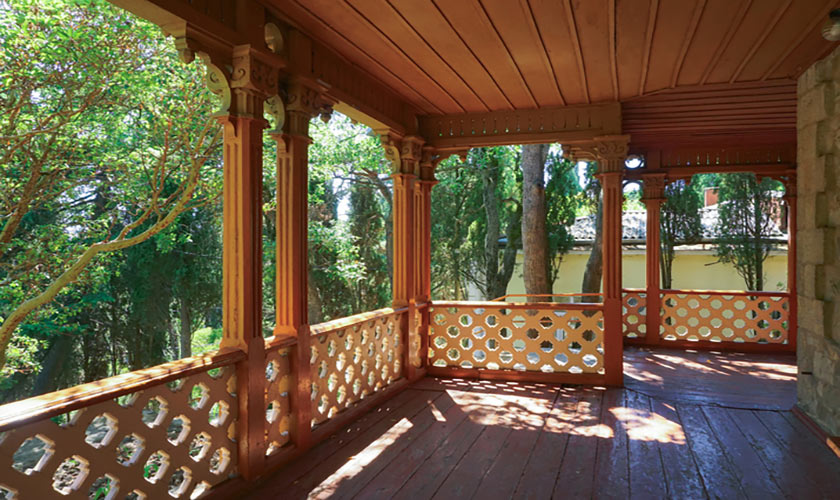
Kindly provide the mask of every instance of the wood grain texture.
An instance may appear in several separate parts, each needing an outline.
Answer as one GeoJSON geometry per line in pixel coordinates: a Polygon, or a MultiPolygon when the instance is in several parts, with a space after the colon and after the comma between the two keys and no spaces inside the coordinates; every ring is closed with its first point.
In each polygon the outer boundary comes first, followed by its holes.
{"type": "Polygon", "coordinates": [[[565,0],[559,3],[542,0],[464,0],[456,2],[410,0],[399,2],[391,0],[332,2],[321,0],[297,0],[293,2],[265,1],[271,8],[373,75],[380,75],[393,90],[427,109],[433,107],[447,112],[516,109],[623,100],[665,89],[716,83],[734,83],[796,78],[802,71],[836,45],[821,38],[818,32],[833,4],[820,0],[693,0],[689,2],[665,2],[658,0],[565,0]]]}
{"type": "MultiPolygon", "coordinates": [[[[323,443],[265,481],[249,498],[261,498],[282,493],[284,498],[314,497],[329,491],[331,498],[489,498],[603,497],[608,498],[740,498],[764,494],[769,497],[836,498],[840,460],[785,407],[796,388],[788,384],[786,392],[764,391],[768,398],[777,398],[775,409],[756,409],[748,395],[760,393],[777,371],[778,355],[720,354],[714,367],[739,367],[740,372],[720,373],[699,370],[696,354],[659,350],[653,353],[668,353],[673,384],[658,393],[641,388],[613,389],[570,387],[533,383],[425,378],[385,404],[385,412],[361,418],[361,424],[323,443]],[[684,400],[682,388],[693,379],[699,387],[705,382],[713,389],[704,399],[684,400]]],[[[652,370],[653,360],[630,357],[636,373],[652,370]]]]}

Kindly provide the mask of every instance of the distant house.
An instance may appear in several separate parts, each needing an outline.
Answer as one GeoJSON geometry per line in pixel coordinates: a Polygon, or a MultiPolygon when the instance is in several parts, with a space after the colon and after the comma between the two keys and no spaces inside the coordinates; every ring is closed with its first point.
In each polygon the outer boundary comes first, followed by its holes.
{"type": "MultiPolygon", "coordinates": [[[[745,286],[743,280],[731,265],[720,263],[715,254],[715,245],[719,238],[717,230],[718,218],[717,196],[706,196],[706,201],[715,203],[700,209],[703,229],[702,239],[697,244],[677,246],[672,271],[672,288],[677,289],[742,290],[745,286]]],[[[645,260],[646,210],[630,210],[622,213],[623,245],[622,274],[624,288],[644,288],[646,276],[645,260]]],[[[554,293],[579,293],[583,275],[595,236],[595,215],[578,217],[570,230],[576,241],[572,250],[562,257],[560,273],[554,284],[554,293]]],[[[777,248],[772,251],[765,262],[765,281],[767,290],[785,289],[787,285],[787,229],[784,214],[780,210],[780,215],[772,226],[771,237],[777,244],[777,248]]],[[[517,258],[517,265],[508,287],[508,294],[521,294],[525,292],[521,269],[522,254],[521,249],[517,258]]],[[[478,290],[470,288],[470,299],[481,298],[478,290]]]]}

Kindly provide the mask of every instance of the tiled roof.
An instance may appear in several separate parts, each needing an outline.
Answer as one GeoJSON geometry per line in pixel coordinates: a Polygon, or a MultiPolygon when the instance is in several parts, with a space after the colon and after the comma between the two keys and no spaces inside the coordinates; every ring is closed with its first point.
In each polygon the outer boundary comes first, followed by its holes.
{"type": "MultiPolygon", "coordinates": [[[[646,210],[632,210],[623,213],[622,218],[623,240],[646,240],[646,210]]],[[[571,229],[571,233],[577,242],[593,241],[595,236],[595,214],[587,216],[578,217],[571,229]]],[[[716,229],[718,221],[718,212],[717,205],[712,205],[701,209],[701,221],[703,228],[703,240],[713,240],[717,238],[718,234],[716,229]]],[[[778,225],[774,223],[771,238],[785,239],[788,235],[780,230],[778,225]]]]}

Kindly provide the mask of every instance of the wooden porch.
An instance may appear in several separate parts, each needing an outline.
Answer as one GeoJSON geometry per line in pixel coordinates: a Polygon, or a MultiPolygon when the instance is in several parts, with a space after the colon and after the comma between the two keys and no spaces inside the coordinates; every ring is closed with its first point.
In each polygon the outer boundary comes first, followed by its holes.
{"type": "Polygon", "coordinates": [[[790,410],[795,398],[796,365],[793,355],[701,352],[628,348],[625,357],[625,389],[569,386],[521,382],[423,378],[261,482],[251,492],[250,498],[547,498],[551,497],[724,498],[758,497],[831,498],[840,494],[840,462],[790,410]]]}

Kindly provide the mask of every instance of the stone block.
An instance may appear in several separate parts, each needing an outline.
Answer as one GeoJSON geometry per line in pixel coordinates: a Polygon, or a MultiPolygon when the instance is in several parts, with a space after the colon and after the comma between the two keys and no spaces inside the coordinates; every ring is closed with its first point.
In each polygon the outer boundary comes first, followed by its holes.
{"type": "Polygon", "coordinates": [[[834,95],[832,89],[827,85],[818,85],[799,97],[797,108],[797,128],[800,129],[807,126],[827,119],[834,107],[833,102],[834,95]]]}
{"type": "Polygon", "coordinates": [[[825,247],[823,240],[824,238],[824,231],[821,229],[812,229],[799,227],[797,255],[804,263],[820,264],[824,261],[823,251],[825,247]]]}
{"type": "Polygon", "coordinates": [[[809,330],[817,334],[822,335],[822,330],[824,325],[823,318],[824,307],[822,301],[811,298],[806,298],[800,297],[798,308],[798,323],[801,329],[809,330]]]}

